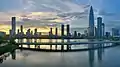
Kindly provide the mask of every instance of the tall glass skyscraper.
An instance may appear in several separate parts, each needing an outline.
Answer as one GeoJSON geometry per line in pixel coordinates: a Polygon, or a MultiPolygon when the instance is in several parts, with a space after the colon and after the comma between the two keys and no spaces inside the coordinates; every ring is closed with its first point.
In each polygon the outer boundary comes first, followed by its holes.
{"type": "Polygon", "coordinates": [[[13,37],[16,33],[16,17],[12,17],[12,30],[11,34],[13,37]]]}
{"type": "Polygon", "coordinates": [[[58,28],[55,28],[55,34],[57,37],[58,33],[58,28]]]}
{"type": "Polygon", "coordinates": [[[97,20],[97,37],[100,38],[102,37],[102,17],[98,17],[97,20]]]}
{"type": "Polygon", "coordinates": [[[67,24],[67,36],[69,36],[70,32],[70,26],[71,25],[67,24]]]}
{"type": "Polygon", "coordinates": [[[23,25],[20,26],[21,33],[23,33],[23,25]]]}
{"type": "Polygon", "coordinates": [[[102,37],[106,36],[105,35],[105,25],[106,24],[102,23],[102,37]]]}
{"type": "Polygon", "coordinates": [[[64,36],[64,24],[62,24],[61,27],[61,36],[64,36]]]}
{"type": "Polygon", "coordinates": [[[92,6],[90,7],[89,20],[89,35],[90,37],[94,37],[94,14],[92,6]]]}

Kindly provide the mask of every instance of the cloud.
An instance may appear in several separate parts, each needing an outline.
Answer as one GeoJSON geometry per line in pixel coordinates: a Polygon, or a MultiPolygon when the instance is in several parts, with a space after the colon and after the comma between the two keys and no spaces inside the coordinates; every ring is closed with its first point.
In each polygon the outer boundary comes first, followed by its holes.
{"type": "Polygon", "coordinates": [[[115,13],[107,12],[103,10],[102,9],[99,13],[99,15],[106,16],[115,16],[117,14],[115,13]]]}
{"type": "MultiPolygon", "coordinates": [[[[81,6],[82,5],[77,4],[77,0],[73,1],[74,0],[16,0],[18,1],[14,0],[10,0],[12,1],[6,0],[3,2],[8,3],[7,5],[5,4],[1,5],[6,7],[1,11],[5,11],[3,10],[8,11],[15,11],[15,9],[20,11],[31,12],[37,11],[44,12],[63,12],[74,11],[77,12],[75,11],[80,12],[84,10],[82,8],[87,6],[84,6],[85,5],[81,6]]],[[[3,8],[2,6],[1,9],[3,8]]]]}
{"type": "Polygon", "coordinates": [[[48,27],[52,27],[53,25],[53,27],[58,26],[61,24],[66,23],[72,23],[72,24],[71,28],[73,25],[73,27],[77,26],[77,27],[82,24],[83,24],[82,27],[85,25],[86,28],[87,23],[88,23],[86,19],[87,19],[89,7],[91,5],[85,4],[79,4],[76,2],[72,0],[18,0],[18,2],[14,0],[11,0],[13,1],[8,3],[13,4],[13,6],[8,5],[4,8],[6,8],[6,11],[5,9],[0,12],[0,15],[3,15],[1,16],[0,17],[0,24],[2,25],[6,25],[10,26],[11,22],[11,17],[13,16],[17,17],[17,26],[19,27],[20,25],[24,25],[25,28],[30,28],[28,27],[35,28],[35,27],[40,28],[49,29],[48,27]],[[19,4],[17,5],[14,4],[19,4]],[[13,8],[15,9],[12,9],[13,8]],[[80,21],[82,22],[79,22],[80,21]]]}

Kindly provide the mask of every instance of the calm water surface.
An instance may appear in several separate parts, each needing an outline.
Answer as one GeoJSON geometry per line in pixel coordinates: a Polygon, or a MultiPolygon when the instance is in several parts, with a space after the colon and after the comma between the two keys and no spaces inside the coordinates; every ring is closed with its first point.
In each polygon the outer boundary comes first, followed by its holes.
{"type": "Polygon", "coordinates": [[[3,61],[0,65],[0,67],[120,67],[120,46],[116,46],[118,47],[105,48],[94,50],[74,52],[42,52],[32,51],[26,50],[20,51],[22,50],[16,50],[13,54],[9,56],[5,59],[3,61]]]}

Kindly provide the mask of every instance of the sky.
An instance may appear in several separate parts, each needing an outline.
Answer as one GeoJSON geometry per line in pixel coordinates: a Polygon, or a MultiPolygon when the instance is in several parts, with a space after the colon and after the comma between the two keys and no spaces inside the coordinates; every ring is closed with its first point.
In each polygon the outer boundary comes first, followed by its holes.
{"type": "Polygon", "coordinates": [[[95,22],[96,24],[96,19],[98,16],[102,16],[103,17],[103,21],[106,25],[106,30],[110,30],[114,27],[119,29],[120,27],[120,18],[120,10],[119,5],[120,7],[120,1],[118,0],[0,0],[0,31],[4,31],[8,33],[10,28],[11,21],[11,17],[13,16],[17,17],[17,27],[18,29],[20,25],[24,25],[25,29],[27,30],[28,28],[35,29],[33,28],[38,28],[42,29],[39,31],[43,32],[47,32],[49,31],[49,27],[56,27],[60,25],[61,24],[71,24],[71,27],[74,28],[87,28],[88,26],[88,19],[89,9],[91,5],[92,5],[94,9],[95,18],[95,22]]]}

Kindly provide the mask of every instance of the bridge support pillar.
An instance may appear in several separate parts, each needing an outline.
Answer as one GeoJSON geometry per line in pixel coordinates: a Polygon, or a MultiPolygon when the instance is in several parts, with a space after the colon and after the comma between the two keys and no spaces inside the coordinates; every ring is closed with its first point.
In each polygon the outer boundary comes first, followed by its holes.
{"type": "Polygon", "coordinates": [[[67,45],[67,51],[69,51],[69,45],[67,45]]]}
{"type": "MultiPolygon", "coordinates": [[[[68,44],[67,45],[67,51],[71,50],[70,49],[70,45],[68,44]]],[[[69,44],[70,40],[70,39],[67,39],[67,41],[69,44]]]]}
{"type": "Polygon", "coordinates": [[[71,50],[71,45],[69,45],[69,50],[71,50]]]}
{"type": "MultiPolygon", "coordinates": [[[[61,47],[61,51],[64,51],[64,44],[62,44],[61,47]]],[[[64,43],[64,39],[63,38],[62,43],[64,43]]]]}
{"type": "Polygon", "coordinates": [[[41,49],[41,45],[39,45],[39,49],[41,49]]]}
{"type": "Polygon", "coordinates": [[[37,48],[36,44],[35,46],[35,50],[37,48]]]}
{"type": "MultiPolygon", "coordinates": [[[[24,41],[21,39],[18,41],[21,43],[24,41]]],[[[23,48],[23,44],[21,44],[21,48],[23,48]]]]}
{"type": "Polygon", "coordinates": [[[50,45],[50,50],[52,50],[52,45],[50,45]]]}
{"type": "Polygon", "coordinates": [[[40,45],[39,44],[37,48],[40,49],[40,45]]]}
{"type": "Polygon", "coordinates": [[[61,45],[61,51],[65,50],[64,49],[64,45],[61,45]]]}
{"type": "MultiPolygon", "coordinates": [[[[37,42],[37,38],[36,40],[35,38],[34,43],[38,43],[37,42]]],[[[35,50],[37,48],[36,44],[35,45],[35,50]]]]}
{"type": "Polygon", "coordinates": [[[55,45],[55,50],[57,50],[57,45],[55,45]]]}
{"type": "Polygon", "coordinates": [[[28,48],[30,48],[30,44],[28,44],[28,48]]]}
{"type": "MultiPolygon", "coordinates": [[[[49,42],[52,43],[52,39],[49,39],[49,42]]],[[[52,45],[50,45],[50,50],[52,50],[52,45]]]]}
{"type": "MultiPolygon", "coordinates": [[[[55,46],[55,50],[57,50],[57,44],[55,46]]],[[[56,38],[56,43],[57,43],[57,39],[56,38]]]]}

